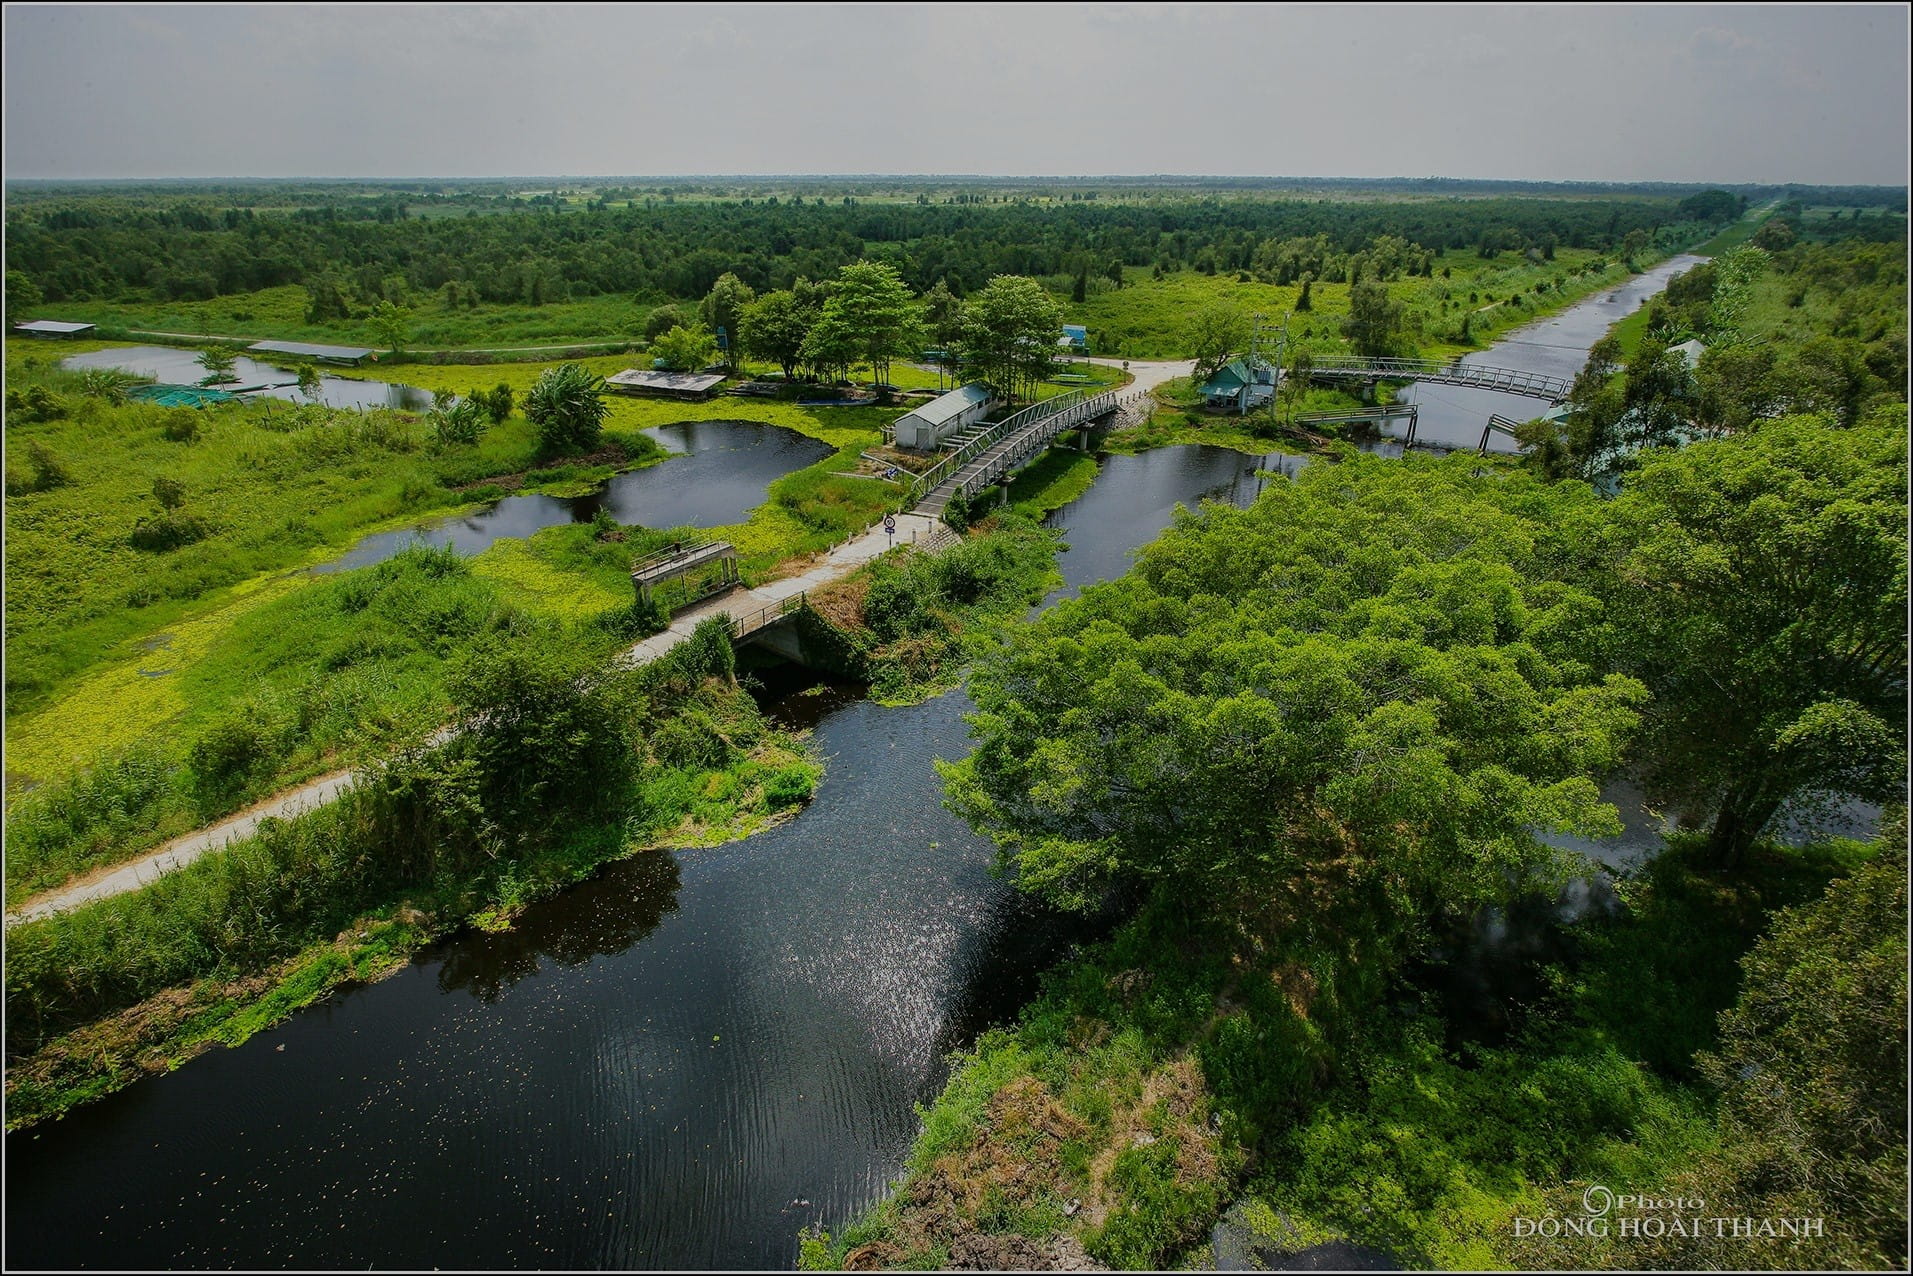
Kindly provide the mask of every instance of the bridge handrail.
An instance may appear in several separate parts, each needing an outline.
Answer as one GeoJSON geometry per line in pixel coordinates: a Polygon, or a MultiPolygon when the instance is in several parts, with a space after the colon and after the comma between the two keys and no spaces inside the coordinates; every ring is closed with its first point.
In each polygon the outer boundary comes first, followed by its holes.
{"type": "Polygon", "coordinates": [[[1018,446],[997,457],[978,474],[966,479],[959,477],[953,496],[968,499],[973,483],[992,483],[998,475],[1075,423],[1085,419],[1091,419],[1135,399],[1138,395],[1123,396],[1115,389],[1097,394],[1039,420],[1014,438],[1018,446]]]}
{"type": "Polygon", "coordinates": [[[1018,431],[1036,422],[1048,419],[1081,404],[1089,403],[1115,392],[1106,391],[1091,398],[1085,389],[1074,389],[1033,403],[999,422],[916,477],[909,490],[907,501],[909,506],[917,505],[954,473],[959,473],[965,464],[1018,431]]]}
{"type": "Polygon", "coordinates": [[[1557,376],[1524,370],[1456,361],[1447,364],[1425,359],[1383,358],[1368,359],[1357,356],[1320,356],[1311,365],[1311,373],[1368,375],[1383,378],[1398,376],[1407,379],[1426,379],[1476,386],[1530,391],[1558,399],[1564,396],[1570,387],[1570,381],[1557,376]]]}
{"type": "Polygon", "coordinates": [[[992,426],[960,448],[947,455],[913,481],[908,498],[910,505],[918,503],[944,481],[950,473],[960,470],[963,464],[1001,440],[1012,430],[1026,424],[1025,417],[1044,409],[1052,413],[1066,407],[1062,400],[1080,399],[1084,391],[1072,390],[1031,404],[992,426]]]}
{"type": "Polygon", "coordinates": [[[743,617],[727,615],[732,638],[739,639],[768,626],[803,607],[807,597],[807,592],[800,593],[760,609],[743,617]]]}

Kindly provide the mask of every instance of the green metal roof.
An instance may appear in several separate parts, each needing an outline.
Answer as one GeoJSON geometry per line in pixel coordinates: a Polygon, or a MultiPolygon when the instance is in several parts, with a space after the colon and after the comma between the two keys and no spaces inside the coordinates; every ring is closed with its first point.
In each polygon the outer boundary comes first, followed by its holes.
{"type": "Polygon", "coordinates": [[[134,387],[128,391],[129,399],[170,407],[186,407],[201,408],[212,405],[237,401],[237,396],[227,392],[185,385],[156,384],[134,387]]]}

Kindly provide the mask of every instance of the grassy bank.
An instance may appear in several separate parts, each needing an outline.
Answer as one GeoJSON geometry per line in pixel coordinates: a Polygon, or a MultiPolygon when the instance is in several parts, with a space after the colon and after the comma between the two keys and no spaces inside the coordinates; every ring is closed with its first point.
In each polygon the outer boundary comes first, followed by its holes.
{"type": "MultiPolygon", "coordinates": [[[[1282,424],[1265,410],[1245,416],[1207,410],[1192,378],[1178,377],[1157,388],[1147,416],[1137,423],[1110,432],[1102,447],[1113,453],[1132,454],[1160,447],[1190,444],[1208,444],[1256,455],[1277,452],[1299,454],[1321,450],[1329,440],[1342,436],[1343,427],[1300,427],[1282,424]]],[[[1335,389],[1313,387],[1297,400],[1292,410],[1294,414],[1354,410],[1363,406],[1355,396],[1335,389]]]]}
{"type": "Polygon", "coordinates": [[[1777,908],[1813,900],[1866,853],[1846,843],[1808,854],[1770,853],[1738,880],[1714,876],[1675,852],[1620,887],[1623,907],[1562,927],[1551,901],[1508,919],[1507,947],[1458,934],[1450,961],[1386,978],[1352,946],[1285,932],[1219,927],[1174,908],[1147,908],[1107,943],[1054,971],[1015,1027],[988,1032],[960,1059],[943,1093],[927,1109],[903,1179],[877,1208],[833,1234],[806,1237],[805,1266],[1040,1266],[1044,1255],[1083,1253],[1119,1269],[1205,1266],[1210,1228],[1225,1210],[1264,1262],[1333,1239],[1379,1249],[1407,1268],[1505,1267],[1537,1256],[1519,1251],[1512,1219],[1540,1211],[1549,1191],[1589,1180],[1652,1190],[1717,1145],[1710,1095],[1693,1068],[1696,1054],[1716,1045],[1715,1015],[1735,1002],[1741,959],[1777,908]]]}
{"type": "MultiPolygon", "coordinates": [[[[565,526],[497,544],[467,562],[388,578],[378,569],[313,579],[299,569],[331,558],[360,535],[455,511],[511,491],[585,492],[617,470],[667,459],[644,429],[689,420],[735,419],[740,413],[829,442],[837,453],[771,484],[769,499],[740,524],[716,531],[739,544],[747,578],[761,579],[864,528],[896,503],[893,485],[841,475],[900,408],[805,409],[789,403],[678,403],[612,398],[604,449],[587,459],[541,466],[531,425],[517,414],[489,430],[476,447],[435,448],[424,423],[410,415],[243,403],[199,412],[119,403],[49,364],[71,351],[12,341],[7,348],[16,392],[44,391],[33,410],[9,413],[10,457],[53,457],[55,482],[21,472],[7,506],[9,553],[9,905],[88,869],[114,862],[311,776],[370,758],[443,722],[442,670],[474,638],[525,617],[579,624],[589,650],[609,653],[630,602],[629,560],[675,535],[668,529],[565,526]],[[139,545],[139,529],[169,517],[185,519],[195,538],[166,550],[139,545]],[[186,500],[169,515],[152,496],[155,478],[180,483],[186,500]]],[[[427,388],[465,392],[501,381],[522,397],[541,368],[416,370],[427,388]]]]}
{"type": "Polygon", "coordinates": [[[44,706],[61,688],[102,663],[124,662],[136,643],[170,626],[228,606],[263,575],[324,562],[364,533],[463,508],[497,491],[473,486],[498,477],[523,487],[579,485],[624,468],[661,461],[665,452],[636,429],[611,423],[603,453],[541,472],[535,431],[519,414],[488,430],[477,446],[434,447],[427,425],[408,412],[358,413],[280,403],[240,403],[200,411],[116,403],[80,378],[49,367],[46,354],[9,341],[9,391],[44,396],[7,414],[11,490],[6,511],[9,575],[7,615],[9,719],[44,706]],[[157,479],[177,484],[175,510],[164,509],[154,493],[157,479]]]}
{"type": "Polygon", "coordinates": [[[833,632],[818,637],[840,643],[846,672],[868,683],[870,698],[883,705],[916,704],[955,686],[977,643],[987,643],[993,626],[1018,617],[1062,581],[1053,564],[1058,538],[1018,512],[1004,511],[979,520],[960,543],[932,556],[901,550],[887,553],[845,579],[811,593],[809,603],[815,614],[833,632]]]}
{"type": "Polygon", "coordinates": [[[149,888],[8,931],[8,1128],[51,1117],[217,1044],[235,1044],[347,981],[376,978],[428,941],[470,925],[499,929],[531,902],[583,878],[610,859],[742,837],[788,816],[808,800],[822,770],[801,739],[772,729],[731,679],[728,641],[704,632],[665,661],[625,675],[581,677],[593,664],[575,645],[578,631],[545,625],[461,662],[453,678],[465,730],[441,750],[402,753],[334,804],[290,821],[269,823],[259,835],[167,876],[149,888]]]}
{"type": "MultiPolygon", "coordinates": [[[[1432,276],[1401,276],[1388,283],[1391,298],[1404,304],[1407,336],[1424,357],[1449,358],[1483,347],[1507,332],[1615,284],[1671,254],[1676,246],[1668,245],[1638,253],[1631,266],[1617,255],[1559,248],[1552,260],[1535,260],[1513,253],[1484,258],[1476,251],[1453,251],[1434,259],[1432,276]]],[[[1172,272],[1157,280],[1148,269],[1126,269],[1124,287],[1104,289],[1065,309],[1070,321],[1088,326],[1098,355],[1117,358],[1165,359],[1187,357],[1185,335],[1191,315],[1208,305],[1227,303],[1277,322],[1286,313],[1290,342],[1297,347],[1324,353],[1347,353],[1340,326],[1348,315],[1350,287],[1345,280],[1311,282],[1308,310],[1300,310],[1301,284],[1277,285],[1235,273],[1172,272]]]]}

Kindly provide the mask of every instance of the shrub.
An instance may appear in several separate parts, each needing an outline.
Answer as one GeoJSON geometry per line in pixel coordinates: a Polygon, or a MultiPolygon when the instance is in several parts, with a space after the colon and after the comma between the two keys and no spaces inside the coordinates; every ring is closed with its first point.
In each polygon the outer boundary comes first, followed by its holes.
{"type": "Polygon", "coordinates": [[[201,420],[198,410],[190,408],[177,408],[167,411],[161,422],[161,435],[169,441],[178,442],[195,442],[200,434],[201,420]]]}
{"type": "Polygon", "coordinates": [[[36,384],[22,390],[13,387],[6,392],[6,409],[10,424],[35,424],[65,418],[71,409],[68,401],[44,385],[36,384]]]}
{"type": "Polygon", "coordinates": [[[729,762],[732,750],[709,717],[701,711],[690,709],[662,724],[651,736],[651,748],[659,763],[665,766],[689,770],[717,770],[729,762]]]}
{"type": "Polygon", "coordinates": [[[166,552],[204,539],[213,534],[215,528],[209,521],[196,515],[168,508],[157,515],[142,517],[129,534],[129,541],[134,547],[151,552],[166,552]]]}
{"type": "Polygon", "coordinates": [[[766,778],[764,784],[765,801],[772,807],[779,809],[803,804],[811,799],[816,781],[810,768],[801,764],[796,764],[776,771],[766,778]]]}
{"type": "Polygon", "coordinates": [[[925,620],[921,585],[908,575],[893,568],[879,568],[873,575],[863,602],[864,623],[881,641],[892,642],[920,629],[925,620]]]}

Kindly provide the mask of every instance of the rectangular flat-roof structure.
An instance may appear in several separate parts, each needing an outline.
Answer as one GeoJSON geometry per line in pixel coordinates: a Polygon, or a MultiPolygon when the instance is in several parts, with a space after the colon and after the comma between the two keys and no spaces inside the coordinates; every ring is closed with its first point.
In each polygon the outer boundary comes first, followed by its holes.
{"type": "Polygon", "coordinates": [[[604,384],[609,388],[628,393],[649,393],[694,398],[705,397],[726,379],[723,374],[699,373],[684,373],[661,370],[628,369],[607,377],[604,384]]]}
{"type": "Polygon", "coordinates": [[[249,351],[259,353],[272,353],[311,358],[329,362],[358,363],[376,352],[372,349],[283,341],[260,341],[248,346],[249,351]]]}
{"type": "Polygon", "coordinates": [[[15,331],[38,336],[70,337],[93,330],[97,325],[90,323],[83,323],[39,320],[15,324],[15,331]]]}

